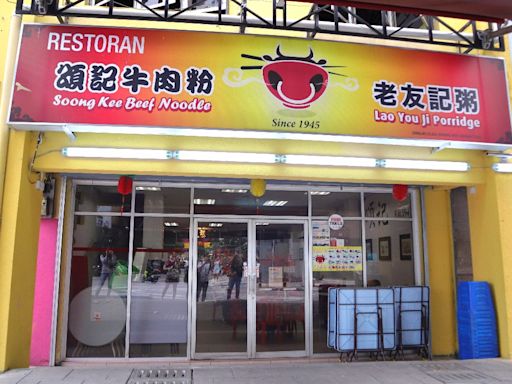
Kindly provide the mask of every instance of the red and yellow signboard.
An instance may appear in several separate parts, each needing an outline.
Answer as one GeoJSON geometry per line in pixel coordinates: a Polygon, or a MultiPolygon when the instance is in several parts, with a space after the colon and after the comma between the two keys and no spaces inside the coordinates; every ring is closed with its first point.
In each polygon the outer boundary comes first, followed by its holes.
{"type": "Polygon", "coordinates": [[[504,61],[498,59],[334,42],[244,35],[153,30],[65,26],[25,25],[20,48],[10,119],[11,123],[35,122],[53,124],[102,124],[128,126],[218,128],[298,132],[512,144],[504,61]]]}

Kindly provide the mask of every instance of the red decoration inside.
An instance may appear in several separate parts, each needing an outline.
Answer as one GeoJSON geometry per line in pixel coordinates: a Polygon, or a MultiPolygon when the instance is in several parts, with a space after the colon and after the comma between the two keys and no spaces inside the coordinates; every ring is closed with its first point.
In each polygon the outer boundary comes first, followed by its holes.
{"type": "Polygon", "coordinates": [[[118,191],[122,196],[131,194],[133,185],[133,180],[131,177],[127,176],[121,176],[118,181],[118,185],[117,187],[118,191]]]}
{"type": "Polygon", "coordinates": [[[121,214],[123,214],[125,198],[125,196],[131,194],[133,185],[133,180],[131,177],[127,176],[121,176],[118,181],[118,187],[117,185],[118,192],[122,195],[121,214]]]}
{"type": "Polygon", "coordinates": [[[407,198],[408,192],[408,185],[396,184],[394,186],[393,184],[392,194],[393,198],[398,201],[403,201],[407,198]]]}

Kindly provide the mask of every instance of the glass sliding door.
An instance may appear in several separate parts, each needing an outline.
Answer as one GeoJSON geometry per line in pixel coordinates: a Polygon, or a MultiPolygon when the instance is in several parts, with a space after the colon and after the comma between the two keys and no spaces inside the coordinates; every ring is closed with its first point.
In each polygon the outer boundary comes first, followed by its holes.
{"type": "Polygon", "coordinates": [[[256,357],[262,354],[275,353],[292,356],[306,354],[306,326],[305,303],[306,293],[305,236],[305,222],[264,222],[249,220],[245,223],[205,220],[198,220],[196,224],[196,257],[192,276],[195,280],[195,357],[230,355],[237,354],[244,357],[256,357]]]}
{"type": "Polygon", "coordinates": [[[134,221],[134,240],[131,283],[130,330],[130,357],[183,357],[187,355],[188,300],[189,230],[189,219],[172,217],[136,217],[134,221]]]}
{"type": "Polygon", "coordinates": [[[304,238],[305,230],[304,223],[286,223],[256,222],[256,245],[256,272],[257,280],[255,285],[256,309],[256,338],[255,342],[256,354],[263,352],[306,351],[305,302],[305,242],[304,238]]]}
{"type": "Polygon", "coordinates": [[[248,270],[248,223],[221,222],[209,220],[207,221],[198,221],[196,227],[196,256],[193,277],[195,284],[196,317],[195,354],[240,354],[246,357],[248,352],[247,342],[248,338],[247,316],[248,288],[247,282],[248,270]]]}

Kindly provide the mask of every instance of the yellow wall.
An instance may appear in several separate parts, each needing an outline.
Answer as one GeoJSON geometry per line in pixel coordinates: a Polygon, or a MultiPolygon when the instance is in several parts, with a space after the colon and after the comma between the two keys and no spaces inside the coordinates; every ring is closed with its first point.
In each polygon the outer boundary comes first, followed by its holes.
{"type": "Polygon", "coordinates": [[[9,108],[10,95],[13,64],[17,43],[17,30],[21,20],[19,17],[12,18],[14,10],[14,4],[5,0],[0,0],[0,213],[2,208],[1,205],[3,190],[4,173],[5,169],[8,138],[8,128],[6,124],[9,108]]]}
{"type": "Polygon", "coordinates": [[[490,282],[494,296],[497,312],[497,317],[499,333],[501,355],[508,358],[512,358],[512,239],[511,232],[512,224],[512,175],[500,175],[488,170],[486,174],[486,180],[485,184],[477,186],[468,196],[472,253],[474,280],[486,281],[490,282]]]}
{"type": "Polygon", "coordinates": [[[28,366],[32,320],[33,295],[35,282],[35,273],[41,204],[41,192],[36,190],[33,184],[35,177],[34,173],[29,173],[28,166],[35,147],[35,134],[23,132],[17,132],[11,131],[10,136],[8,154],[8,167],[6,172],[5,187],[3,201],[4,209],[2,213],[2,229],[0,233],[0,269],[1,273],[0,284],[0,372],[6,369],[28,366]]]}
{"type": "Polygon", "coordinates": [[[432,347],[434,355],[453,355],[456,351],[456,323],[454,289],[454,279],[453,254],[449,190],[425,190],[426,221],[429,271],[431,294],[431,323],[432,347]]]}

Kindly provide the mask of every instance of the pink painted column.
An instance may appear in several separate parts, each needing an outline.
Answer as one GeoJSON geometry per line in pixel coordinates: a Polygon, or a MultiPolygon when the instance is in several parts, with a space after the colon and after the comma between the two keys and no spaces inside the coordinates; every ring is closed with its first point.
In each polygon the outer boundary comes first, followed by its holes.
{"type": "Polygon", "coordinates": [[[54,290],[54,278],[56,258],[56,250],[58,219],[41,219],[35,287],[32,333],[30,357],[30,366],[48,366],[50,357],[52,310],[54,290]]]}

